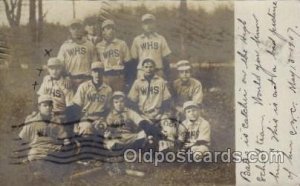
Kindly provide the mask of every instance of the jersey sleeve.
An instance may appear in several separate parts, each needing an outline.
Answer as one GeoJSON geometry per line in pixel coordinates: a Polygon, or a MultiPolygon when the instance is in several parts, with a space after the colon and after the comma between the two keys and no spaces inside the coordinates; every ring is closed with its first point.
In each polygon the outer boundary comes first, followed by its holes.
{"type": "Polygon", "coordinates": [[[96,61],[98,61],[98,56],[96,47],[92,46],[91,49],[91,54],[90,52],[91,60],[90,62],[92,63],[96,61]]]}
{"type": "Polygon", "coordinates": [[[30,142],[33,141],[34,137],[34,132],[31,126],[32,126],[32,122],[31,124],[29,120],[25,120],[25,121],[24,125],[25,124],[19,134],[19,136],[22,140],[26,142],[30,142]]]}
{"type": "Polygon", "coordinates": [[[203,92],[201,83],[199,82],[198,86],[197,84],[196,86],[193,93],[192,99],[195,103],[200,104],[202,103],[203,97],[203,92]]]}
{"type": "Polygon", "coordinates": [[[65,52],[66,54],[65,48],[65,44],[62,44],[62,45],[59,50],[57,57],[64,65],[65,63],[65,54],[66,56],[65,52]]]}
{"type": "Polygon", "coordinates": [[[169,90],[165,82],[163,82],[163,88],[162,86],[163,90],[163,101],[167,100],[171,98],[171,95],[169,90]]]}
{"type": "Polygon", "coordinates": [[[126,62],[130,61],[131,59],[130,51],[125,41],[123,41],[122,48],[122,52],[123,50],[124,57],[123,61],[126,62]]]}
{"type": "Polygon", "coordinates": [[[210,143],[210,139],[211,133],[210,124],[205,120],[203,120],[200,129],[200,133],[197,140],[201,141],[205,141],[209,143],[210,143]]]}
{"type": "Polygon", "coordinates": [[[85,87],[81,86],[85,84],[81,84],[78,88],[77,91],[74,96],[72,100],[73,103],[79,105],[81,108],[84,104],[84,88],[85,87]]]}
{"type": "Polygon", "coordinates": [[[171,51],[165,38],[163,37],[162,36],[162,41],[161,45],[163,45],[161,47],[162,57],[165,57],[171,54],[171,51]]]}
{"type": "Polygon", "coordinates": [[[132,86],[129,93],[128,92],[128,97],[131,101],[136,102],[138,102],[139,94],[139,89],[137,79],[132,86]]]}
{"type": "Polygon", "coordinates": [[[132,110],[130,110],[128,111],[128,115],[130,119],[131,120],[132,120],[137,127],[138,125],[141,121],[145,120],[143,117],[136,112],[132,110]]]}
{"type": "Polygon", "coordinates": [[[131,57],[135,59],[138,59],[138,46],[137,39],[136,37],[133,41],[131,49],[131,57]]]}

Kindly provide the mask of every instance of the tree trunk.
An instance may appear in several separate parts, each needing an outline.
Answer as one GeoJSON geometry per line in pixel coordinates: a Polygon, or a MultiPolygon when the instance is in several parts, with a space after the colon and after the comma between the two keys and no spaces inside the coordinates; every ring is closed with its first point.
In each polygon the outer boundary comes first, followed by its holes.
{"type": "Polygon", "coordinates": [[[5,12],[10,26],[14,30],[19,27],[20,23],[21,12],[22,6],[22,0],[10,0],[8,3],[8,0],[3,0],[5,8],[5,12]]]}
{"type": "Polygon", "coordinates": [[[37,36],[36,38],[37,32],[36,15],[36,0],[30,0],[29,9],[29,26],[30,28],[32,41],[35,42],[37,41],[37,36]]]}
{"type": "Polygon", "coordinates": [[[43,16],[44,18],[43,11],[43,4],[42,0],[38,0],[38,22],[37,27],[38,25],[37,34],[37,41],[40,42],[42,41],[43,37],[43,16]]]}

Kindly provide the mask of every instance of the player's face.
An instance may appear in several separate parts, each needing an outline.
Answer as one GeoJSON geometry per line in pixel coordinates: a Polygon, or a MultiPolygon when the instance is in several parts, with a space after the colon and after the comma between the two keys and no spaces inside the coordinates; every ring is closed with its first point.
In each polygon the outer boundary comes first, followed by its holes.
{"type": "Polygon", "coordinates": [[[91,75],[92,75],[92,79],[93,83],[96,83],[94,84],[98,85],[102,84],[103,79],[102,74],[103,74],[103,70],[99,69],[94,69],[96,70],[92,70],[91,75]]]}
{"type": "Polygon", "coordinates": [[[105,27],[104,26],[102,34],[104,39],[108,40],[108,41],[112,40],[115,36],[115,30],[114,26],[110,25],[109,25],[105,27]]]}
{"type": "Polygon", "coordinates": [[[188,81],[190,79],[191,75],[191,74],[190,70],[180,70],[179,72],[179,76],[182,81],[188,81]]]}
{"type": "Polygon", "coordinates": [[[125,105],[124,98],[122,97],[117,98],[113,99],[113,106],[116,111],[120,112],[124,110],[125,109],[125,105]]]}
{"type": "Polygon", "coordinates": [[[38,109],[39,107],[39,111],[42,116],[49,117],[51,115],[52,109],[53,107],[52,102],[42,102],[41,104],[40,102],[38,109]]]}
{"type": "Polygon", "coordinates": [[[48,71],[51,78],[55,79],[59,79],[61,77],[62,71],[62,67],[60,66],[50,66],[52,67],[48,67],[48,71]]]}
{"type": "Polygon", "coordinates": [[[96,25],[86,25],[85,28],[86,31],[89,35],[96,36],[96,30],[97,32],[96,25]]]}
{"type": "Polygon", "coordinates": [[[73,24],[69,29],[71,36],[73,39],[81,39],[83,37],[84,33],[84,31],[82,25],[78,24],[73,24]]]}
{"type": "Polygon", "coordinates": [[[144,32],[149,33],[153,32],[155,27],[155,22],[152,20],[147,20],[142,23],[142,27],[144,31],[144,32]]]}
{"type": "Polygon", "coordinates": [[[185,110],[186,118],[191,121],[194,121],[198,119],[199,115],[199,109],[195,107],[192,107],[188,108],[185,110]]]}
{"type": "Polygon", "coordinates": [[[147,62],[145,63],[144,63],[143,67],[145,76],[150,76],[154,74],[155,72],[155,65],[151,62],[147,62]]]}

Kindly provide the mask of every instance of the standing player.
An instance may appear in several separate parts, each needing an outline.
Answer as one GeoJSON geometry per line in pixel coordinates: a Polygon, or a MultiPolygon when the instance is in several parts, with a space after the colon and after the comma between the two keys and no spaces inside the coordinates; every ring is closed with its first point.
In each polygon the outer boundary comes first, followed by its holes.
{"type": "Polygon", "coordinates": [[[83,26],[81,21],[75,19],[70,23],[69,30],[71,37],[70,39],[64,42],[60,49],[58,53],[58,57],[64,64],[65,69],[67,74],[71,78],[75,92],[78,86],[83,82],[89,79],[91,77],[89,76],[90,72],[91,62],[96,60],[96,51],[94,45],[89,41],[84,38],[84,31],[83,26]]]}
{"type": "Polygon", "coordinates": [[[86,39],[94,44],[95,47],[101,40],[101,39],[98,34],[97,30],[97,26],[96,21],[90,20],[92,19],[87,19],[85,23],[85,31],[87,32],[86,39]]]}
{"type": "Polygon", "coordinates": [[[138,73],[138,77],[142,77],[143,72],[142,69],[142,63],[146,58],[150,58],[154,60],[156,65],[157,71],[157,75],[162,76],[160,77],[165,77],[164,70],[167,70],[169,66],[168,56],[172,53],[164,37],[155,32],[155,24],[156,18],[151,14],[146,14],[142,16],[142,26],[144,31],[145,32],[140,35],[135,38],[134,37],[133,43],[131,48],[131,52],[132,58],[138,61],[138,67],[137,65],[138,73]]]}
{"type": "Polygon", "coordinates": [[[102,27],[102,32],[103,40],[97,44],[97,53],[100,61],[104,63],[104,80],[107,84],[111,86],[114,91],[118,90],[123,91],[125,87],[124,64],[131,60],[130,52],[127,45],[124,41],[119,39],[115,37],[116,30],[114,21],[108,19],[103,22],[102,27]]]}
{"type": "Polygon", "coordinates": [[[75,110],[80,110],[82,116],[77,128],[75,128],[78,135],[87,135],[96,134],[102,131],[101,126],[105,122],[104,118],[107,114],[110,98],[112,93],[112,89],[107,85],[103,81],[103,64],[100,62],[93,62],[91,67],[91,71],[92,80],[82,83],[79,87],[73,99],[74,106],[75,110]]]}
{"type": "Polygon", "coordinates": [[[183,114],[182,107],[184,102],[189,101],[195,101],[193,102],[199,105],[203,102],[202,101],[203,97],[202,86],[201,82],[191,77],[191,66],[189,62],[190,61],[182,60],[177,63],[177,68],[179,75],[179,79],[178,79],[173,82],[172,89],[172,94],[174,98],[175,107],[178,115],[182,115],[183,114]]]}
{"type": "Polygon", "coordinates": [[[178,133],[179,149],[182,151],[186,151],[190,150],[190,151],[199,153],[203,153],[209,150],[210,142],[210,133],[211,135],[210,125],[207,121],[200,116],[199,108],[198,104],[197,104],[192,101],[188,101],[184,103],[183,108],[186,118],[179,126],[178,129],[178,133]]]}

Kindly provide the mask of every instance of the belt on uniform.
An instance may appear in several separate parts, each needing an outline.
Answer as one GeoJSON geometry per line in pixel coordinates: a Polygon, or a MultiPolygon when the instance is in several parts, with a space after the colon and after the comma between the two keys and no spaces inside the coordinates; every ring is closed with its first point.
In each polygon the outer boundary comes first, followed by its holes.
{"type": "Polygon", "coordinates": [[[109,76],[119,76],[124,75],[124,71],[122,70],[108,70],[110,71],[106,71],[105,70],[104,75],[109,76]]]}
{"type": "Polygon", "coordinates": [[[88,75],[84,74],[81,74],[77,75],[70,75],[70,78],[73,79],[88,79],[91,77],[88,75]]]}
{"type": "Polygon", "coordinates": [[[56,115],[64,115],[66,113],[63,111],[53,111],[53,114],[56,115]]]}

